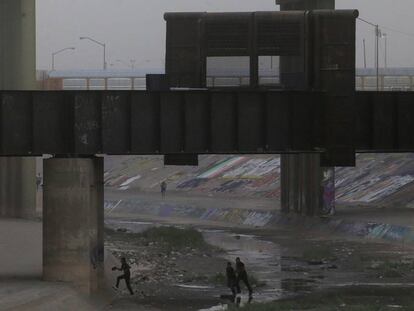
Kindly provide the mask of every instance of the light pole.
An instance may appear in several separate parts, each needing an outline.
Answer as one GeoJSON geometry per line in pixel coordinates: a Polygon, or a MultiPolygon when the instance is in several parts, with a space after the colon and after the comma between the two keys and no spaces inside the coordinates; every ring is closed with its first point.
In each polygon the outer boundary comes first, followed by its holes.
{"type": "Polygon", "coordinates": [[[106,44],[98,41],[92,38],[88,37],[80,37],[80,40],[88,40],[93,42],[103,47],[103,69],[105,70],[107,69],[106,54],[106,44]]]}
{"type": "Polygon", "coordinates": [[[385,44],[384,59],[384,66],[385,68],[389,67],[387,65],[388,62],[387,57],[387,52],[388,54],[387,49],[388,49],[387,44],[387,40],[388,36],[387,33],[382,33],[382,36],[381,37],[385,39],[385,44]]]}
{"type": "Polygon", "coordinates": [[[367,68],[366,55],[366,50],[365,37],[363,40],[363,50],[364,62],[364,66],[365,70],[367,68]]]}
{"type": "Polygon", "coordinates": [[[68,47],[63,49],[62,49],[52,53],[52,71],[55,71],[55,56],[58,54],[68,50],[74,50],[77,48],[73,47],[68,47]]]}
{"type": "Polygon", "coordinates": [[[381,36],[381,31],[378,24],[375,24],[368,21],[364,19],[360,18],[357,19],[365,23],[374,27],[375,29],[375,40],[376,38],[375,46],[375,59],[376,79],[376,88],[378,92],[379,90],[379,39],[381,36]]]}

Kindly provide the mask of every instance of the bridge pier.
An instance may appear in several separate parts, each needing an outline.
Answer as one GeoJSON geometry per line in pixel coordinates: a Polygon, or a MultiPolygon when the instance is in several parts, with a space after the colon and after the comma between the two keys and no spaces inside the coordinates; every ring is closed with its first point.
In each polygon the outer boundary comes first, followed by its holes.
{"type": "MultiPolygon", "coordinates": [[[[0,90],[32,90],[36,89],[36,45],[35,0],[0,0],[0,90]]],[[[32,158],[10,158],[0,158],[0,217],[27,218],[35,215],[36,199],[35,160],[32,158]]]]}
{"type": "Polygon", "coordinates": [[[49,281],[62,281],[72,283],[82,291],[88,294],[96,292],[103,281],[104,242],[103,235],[103,225],[104,221],[103,208],[103,158],[54,158],[44,160],[43,221],[43,279],[49,281]]]}
{"type": "Polygon", "coordinates": [[[300,214],[310,216],[326,214],[327,212],[334,213],[335,193],[335,179],[334,168],[324,168],[320,166],[320,154],[288,154],[286,155],[281,155],[281,208],[284,213],[294,212],[300,214]]]}

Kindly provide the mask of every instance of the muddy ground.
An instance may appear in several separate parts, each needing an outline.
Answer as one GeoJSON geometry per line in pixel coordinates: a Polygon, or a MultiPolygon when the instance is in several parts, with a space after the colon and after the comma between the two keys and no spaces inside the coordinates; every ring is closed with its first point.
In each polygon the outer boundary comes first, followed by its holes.
{"type": "MultiPolygon", "coordinates": [[[[235,306],[226,300],[220,299],[220,295],[229,293],[222,279],[226,261],[232,260],[239,255],[245,262],[256,284],[253,303],[262,303],[280,299],[293,299],[289,303],[300,303],[288,308],[279,310],[306,310],[306,306],[322,310],[365,310],[353,308],[353,304],[366,302],[371,308],[377,300],[378,305],[391,308],[399,308],[408,305],[406,294],[411,293],[414,288],[414,268],[412,247],[408,245],[358,239],[328,235],[323,230],[310,232],[299,228],[257,229],[222,229],[200,228],[204,238],[212,247],[186,247],[178,249],[141,236],[135,233],[160,224],[116,220],[109,222],[109,227],[127,232],[107,231],[106,245],[117,257],[126,256],[132,265],[133,281],[137,294],[131,298],[125,291],[119,293],[110,309],[117,310],[127,310],[144,306],[144,310],[225,310],[235,306]],[[308,297],[320,297],[321,306],[315,306],[315,300],[308,297]],[[322,298],[324,292],[330,299],[322,298]]],[[[243,295],[241,305],[248,301],[243,295]]]]}

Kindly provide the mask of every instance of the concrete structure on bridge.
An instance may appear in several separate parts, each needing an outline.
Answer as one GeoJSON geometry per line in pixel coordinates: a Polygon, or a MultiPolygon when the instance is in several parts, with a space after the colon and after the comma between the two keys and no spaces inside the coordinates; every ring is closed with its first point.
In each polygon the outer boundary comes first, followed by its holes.
{"type": "MultiPolygon", "coordinates": [[[[36,35],[35,0],[0,0],[0,90],[34,90],[36,87],[36,35]]],[[[24,218],[34,216],[36,205],[36,184],[35,180],[36,172],[36,164],[35,159],[31,158],[0,157],[0,216],[24,218]]]]}
{"type": "MultiPolygon", "coordinates": [[[[240,87],[251,89],[312,90],[327,92],[330,106],[342,105],[342,114],[327,113],[328,121],[347,124],[352,121],[351,99],[355,92],[355,24],[351,24],[345,13],[335,21],[323,11],[316,9],[332,9],[335,5],[333,0],[317,1],[287,0],[280,2],[282,10],[293,11],[276,14],[271,12],[250,14],[214,14],[196,13],[166,14],[167,32],[166,73],[172,87],[208,87],[209,62],[222,58],[223,67],[228,59],[238,58],[240,63],[244,62],[248,76],[245,84],[240,87]],[[275,79],[275,84],[262,84],[260,77],[260,60],[267,57],[272,59],[276,57],[280,58],[279,79],[275,79]],[[350,31],[340,33],[339,24],[350,31]]],[[[329,150],[320,157],[318,154],[294,152],[282,156],[282,210],[286,212],[293,211],[308,215],[318,215],[327,210],[334,210],[334,165],[348,165],[355,160],[354,150],[344,141],[340,142],[338,138],[346,136],[335,130],[326,132],[325,136],[331,143],[329,150]]]]}

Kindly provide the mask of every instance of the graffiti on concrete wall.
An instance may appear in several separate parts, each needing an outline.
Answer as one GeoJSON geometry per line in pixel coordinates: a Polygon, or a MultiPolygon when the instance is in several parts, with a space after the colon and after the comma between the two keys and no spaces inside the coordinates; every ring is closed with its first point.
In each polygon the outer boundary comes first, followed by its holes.
{"type": "Polygon", "coordinates": [[[322,198],[323,210],[325,214],[329,214],[334,215],[335,213],[335,169],[333,168],[326,168],[323,170],[322,187],[323,194],[322,198]]]}

